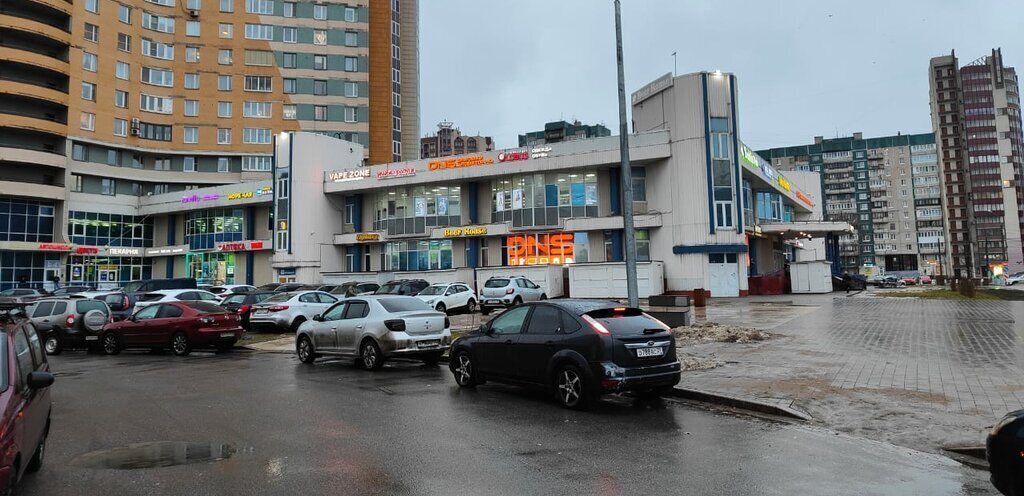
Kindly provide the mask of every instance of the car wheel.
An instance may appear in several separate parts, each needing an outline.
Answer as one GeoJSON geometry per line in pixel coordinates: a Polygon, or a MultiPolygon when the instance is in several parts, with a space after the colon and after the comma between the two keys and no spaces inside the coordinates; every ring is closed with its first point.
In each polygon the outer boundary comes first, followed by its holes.
{"type": "Polygon", "coordinates": [[[187,335],[183,332],[178,331],[173,336],[171,346],[173,353],[178,356],[185,356],[189,355],[192,349],[192,346],[188,339],[187,335]]]}
{"type": "Polygon", "coordinates": [[[482,315],[486,316],[487,314],[488,316],[491,311],[491,309],[489,307],[481,305],[480,307],[480,311],[482,315]]]}
{"type": "Polygon", "coordinates": [[[556,374],[555,381],[556,391],[559,401],[563,407],[571,409],[587,409],[590,405],[591,394],[589,391],[584,377],[578,368],[572,365],[568,365],[560,368],[556,374]]]}
{"type": "Polygon", "coordinates": [[[378,370],[384,365],[384,358],[378,345],[371,338],[362,343],[360,355],[363,367],[368,370],[378,370]]]}
{"type": "Polygon", "coordinates": [[[466,306],[466,311],[471,314],[475,312],[476,308],[476,301],[473,299],[469,299],[466,306]]]}
{"type": "Polygon", "coordinates": [[[305,320],[305,318],[301,317],[297,317],[292,323],[289,330],[293,333],[297,333],[298,330],[301,325],[305,320]]]}
{"type": "Polygon", "coordinates": [[[547,298],[546,294],[541,293],[540,300],[543,301],[547,299],[547,298]]]}
{"type": "Polygon", "coordinates": [[[442,313],[446,313],[447,308],[445,304],[443,303],[438,303],[435,308],[436,311],[442,313]]]}
{"type": "Polygon", "coordinates": [[[452,361],[453,365],[452,371],[458,386],[465,388],[472,388],[476,386],[478,382],[474,364],[470,355],[467,351],[458,351],[452,361]]]}
{"type": "Polygon", "coordinates": [[[513,301],[512,303],[512,307],[521,305],[523,302],[522,298],[518,296],[516,296],[513,301]]]}
{"type": "Polygon", "coordinates": [[[301,362],[308,364],[312,364],[316,358],[313,346],[308,336],[301,336],[297,342],[296,347],[296,352],[301,362]]]}
{"type": "Polygon", "coordinates": [[[33,455],[26,467],[26,471],[31,473],[39,471],[41,469],[44,462],[47,438],[50,425],[47,419],[47,424],[45,429],[33,455]]]}
{"type": "Polygon", "coordinates": [[[63,349],[63,339],[55,332],[51,332],[47,337],[44,343],[44,349],[48,355],[58,355],[62,353],[63,349]]]}
{"type": "Polygon", "coordinates": [[[436,366],[442,357],[442,352],[438,352],[427,355],[423,356],[421,360],[425,365],[430,366],[436,366]]]}
{"type": "Polygon", "coordinates": [[[116,335],[112,333],[108,333],[102,337],[102,349],[105,354],[110,355],[115,355],[119,354],[121,350],[121,346],[119,341],[116,335]]]}

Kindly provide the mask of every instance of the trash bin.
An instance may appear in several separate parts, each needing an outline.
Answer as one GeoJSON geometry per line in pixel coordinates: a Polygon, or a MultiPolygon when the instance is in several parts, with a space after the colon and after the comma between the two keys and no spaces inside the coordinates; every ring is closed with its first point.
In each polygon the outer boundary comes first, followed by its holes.
{"type": "Polygon", "coordinates": [[[694,289],[693,293],[694,307],[705,307],[706,303],[707,295],[705,289],[701,288],[696,288],[698,289],[694,289]]]}
{"type": "Polygon", "coordinates": [[[986,442],[986,455],[989,463],[992,484],[1004,495],[1019,495],[1024,494],[1024,409],[1006,414],[991,430],[986,442]]]}

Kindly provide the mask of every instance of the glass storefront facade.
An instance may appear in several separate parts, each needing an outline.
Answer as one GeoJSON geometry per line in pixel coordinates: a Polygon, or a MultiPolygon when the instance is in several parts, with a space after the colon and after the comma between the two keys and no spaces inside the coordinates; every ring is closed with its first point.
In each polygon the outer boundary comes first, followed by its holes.
{"type": "Polygon", "coordinates": [[[558,174],[554,173],[519,175],[505,177],[492,182],[492,222],[511,222],[513,227],[548,226],[557,226],[560,219],[574,217],[578,218],[598,216],[598,196],[597,173],[593,171],[582,171],[570,173],[558,174]]]}
{"type": "Polygon", "coordinates": [[[75,211],[70,211],[67,230],[71,242],[78,245],[99,246],[153,247],[153,218],[125,215],[75,211]]]}
{"type": "Polygon", "coordinates": [[[236,254],[231,252],[212,252],[208,253],[186,253],[186,265],[189,277],[195,278],[199,284],[235,284],[236,254]]]}
{"type": "Polygon", "coordinates": [[[392,188],[377,192],[374,199],[375,211],[373,230],[385,232],[390,235],[413,234],[426,234],[431,227],[462,226],[461,193],[461,186],[430,185],[392,188]]]}
{"type": "Polygon", "coordinates": [[[127,282],[134,280],[147,279],[152,277],[151,259],[139,257],[80,256],[73,255],[68,257],[68,261],[63,284],[82,284],[90,286],[95,286],[100,289],[108,289],[122,286],[127,282]]]}
{"type": "Polygon", "coordinates": [[[3,251],[0,254],[0,290],[19,287],[23,278],[25,282],[25,286],[35,288],[45,288],[52,277],[58,274],[60,269],[60,253],[26,252],[3,251]]]}
{"type": "Polygon", "coordinates": [[[235,241],[243,241],[243,208],[220,208],[190,212],[185,222],[185,239],[191,250],[213,250],[218,242],[235,241]]]}
{"type": "Polygon", "coordinates": [[[452,240],[427,240],[422,241],[386,242],[383,247],[382,262],[384,271],[438,270],[453,268],[452,245],[452,240]]]}
{"type": "Polygon", "coordinates": [[[0,241],[41,242],[53,242],[53,237],[55,204],[45,202],[8,198],[0,198],[0,241]]]}

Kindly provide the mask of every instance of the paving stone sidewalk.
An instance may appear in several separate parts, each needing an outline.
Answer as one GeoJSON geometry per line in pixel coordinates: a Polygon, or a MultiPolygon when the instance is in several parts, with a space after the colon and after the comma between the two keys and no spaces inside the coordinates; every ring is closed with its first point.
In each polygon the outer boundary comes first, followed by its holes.
{"type": "Polygon", "coordinates": [[[837,294],[808,297],[751,298],[744,300],[713,300],[706,309],[696,309],[695,320],[763,328],[775,335],[771,340],[753,344],[713,343],[688,347],[682,351],[702,356],[713,355],[726,364],[714,369],[684,373],[683,382],[689,388],[776,403],[808,412],[816,421],[834,429],[909,447],[936,452],[948,445],[981,444],[988,428],[1006,412],[1024,408],[1024,303],[995,301],[942,301],[907,298],[869,298],[837,294]]]}

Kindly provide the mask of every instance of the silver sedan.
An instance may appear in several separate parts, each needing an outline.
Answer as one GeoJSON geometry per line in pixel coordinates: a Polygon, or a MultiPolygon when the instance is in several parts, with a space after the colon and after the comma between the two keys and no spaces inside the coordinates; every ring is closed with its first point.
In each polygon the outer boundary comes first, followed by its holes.
{"type": "Polygon", "coordinates": [[[418,359],[427,364],[436,364],[452,341],[449,321],[445,314],[436,311],[423,301],[411,296],[389,295],[367,295],[344,299],[299,327],[296,338],[296,350],[300,360],[306,363],[313,363],[318,355],[331,355],[357,357],[357,364],[371,370],[379,370],[387,359],[396,358],[418,359]]]}

